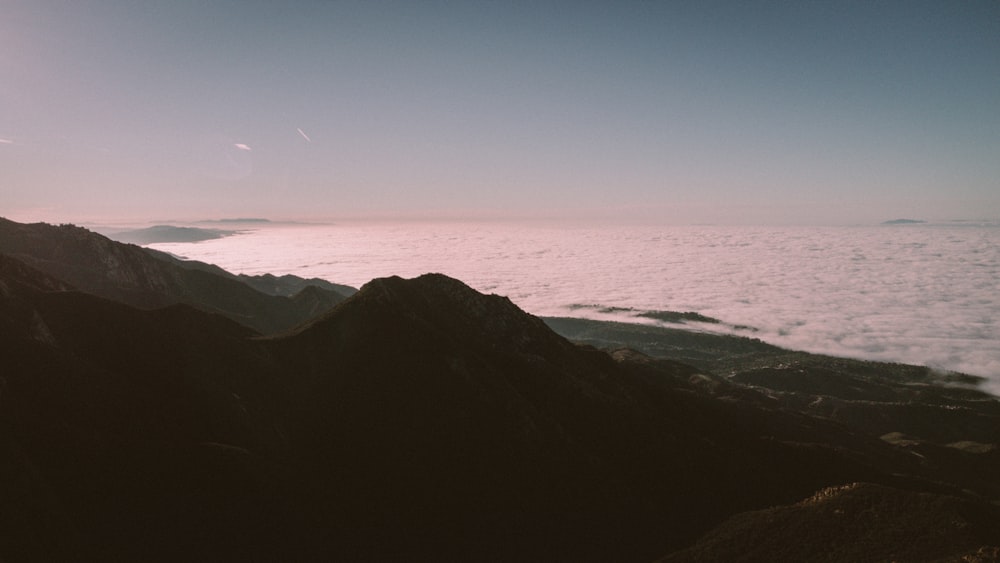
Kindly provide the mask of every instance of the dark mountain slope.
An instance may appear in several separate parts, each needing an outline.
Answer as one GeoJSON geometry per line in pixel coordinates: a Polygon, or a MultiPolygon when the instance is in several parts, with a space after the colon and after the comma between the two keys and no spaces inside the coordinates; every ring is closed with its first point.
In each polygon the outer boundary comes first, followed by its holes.
{"type": "Polygon", "coordinates": [[[842,561],[935,561],[996,562],[1000,552],[993,543],[1000,534],[1000,508],[971,502],[954,497],[910,492],[864,483],[851,484],[823,490],[796,504],[740,514],[728,520],[689,548],[662,559],[662,563],[685,562],[709,562],[842,561]]]}
{"type": "MultiPolygon", "coordinates": [[[[295,334],[271,343],[279,357],[297,369],[301,382],[296,435],[307,466],[319,471],[312,479],[324,505],[340,507],[336,527],[346,531],[339,547],[383,556],[424,551],[457,560],[497,553],[524,553],[528,546],[554,557],[579,535],[581,525],[594,529],[593,519],[623,513],[628,509],[649,511],[649,502],[623,484],[623,476],[595,456],[598,441],[625,425],[639,426],[627,418],[635,399],[603,371],[614,366],[604,354],[580,352],[504,299],[479,295],[459,282],[440,276],[426,276],[414,280],[378,279],[323,319],[295,334]],[[369,531],[402,528],[412,533],[388,539],[369,531]]],[[[604,542],[621,538],[609,524],[604,542]]]]}
{"type": "MultiPolygon", "coordinates": [[[[11,258],[0,259],[0,454],[0,502],[0,557],[9,562],[37,560],[212,560],[309,561],[352,560],[647,561],[689,545],[736,514],[799,502],[825,487],[861,481],[878,483],[902,494],[954,495],[959,506],[981,511],[974,536],[954,539],[941,553],[964,554],[974,542],[995,545],[987,503],[998,477],[969,471],[965,451],[945,464],[832,421],[793,411],[772,396],[682,364],[573,345],[502,297],[481,295],[460,282],[438,275],[377,280],[314,322],[278,336],[262,337],[223,317],[180,305],[148,311],[80,293],[11,258]]],[[[825,523],[800,529],[796,541],[825,537],[825,523]]]]}
{"type": "Polygon", "coordinates": [[[85,229],[69,225],[21,224],[0,218],[0,253],[6,253],[45,273],[65,281],[86,292],[141,308],[154,308],[179,303],[187,304],[211,312],[217,312],[263,333],[285,330],[308,319],[319,309],[327,309],[344,298],[340,293],[327,289],[311,290],[311,299],[297,301],[284,296],[265,294],[243,283],[230,274],[221,275],[208,269],[182,266],[174,260],[165,260],[137,246],[119,243],[85,229]]]}
{"type": "Polygon", "coordinates": [[[356,554],[434,553],[455,558],[634,560],[653,557],[692,540],[728,513],[796,501],[825,486],[863,479],[910,487],[955,490],[932,482],[941,476],[919,468],[915,458],[876,439],[854,434],[842,426],[792,413],[724,403],[694,394],[683,381],[694,369],[680,365],[617,363],[604,353],[570,344],[504,298],[478,294],[460,282],[437,274],[409,280],[392,278],[374,281],[326,316],[292,334],[269,341],[277,357],[294,368],[299,383],[294,432],[305,465],[319,471],[310,480],[324,505],[340,507],[335,526],[349,536],[337,545],[356,554]],[[388,539],[376,531],[401,527],[415,534],[388,539]]]}
{"type": "Polygon", "coordinates": [[[144,311],[63,288],[50,278],[6,257],[0,260],[0,359],[0,417],[1,479],[0,554],[5,561],[185,559],[190,551],[214,558],[240,553],[244,535],[254,533],[263,538],[252,549],[268,544],[267,512],[280,512],[281,460],[287,458],[278,415],[283,400],[274,365],[249,337],[253,332],[227,319],[180,305],[156,311],[144,311]]]}

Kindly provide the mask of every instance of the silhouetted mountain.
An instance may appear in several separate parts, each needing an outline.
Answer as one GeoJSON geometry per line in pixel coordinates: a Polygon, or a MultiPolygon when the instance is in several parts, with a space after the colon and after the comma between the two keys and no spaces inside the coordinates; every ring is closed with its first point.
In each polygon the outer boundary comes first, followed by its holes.
{"type": "MultiPolygon", "coordinates": [[[[190,264],[132,245],[115,242],[103,236],[73,225],[21,224],[0,218],[0,253],[6,253],[40,270],[65,281],[86,292],[141,308],[153,308],[179,303],[188,304],[207,311],[221,313],[264,334],[288,329],[306,320],[321,310],[327,310],[346,296],[330,288],[311,292],[307,298],[295,301],[282,294],[265,294],[243,282],[237,277],[213,266],[190,264]]],[[[277,285],[288,287],[289,282],[277,285]]]]}
{"type": "Polygon", "coordinates": [[[610,353],[570,343],[503,297],[483,295],[444,275],[375,280],[322,316],[285,333],[264,338],[228,319],[183,305],[145,311],[77,291],[10,257],[0,259],[0,350],[4,367],[0,388],[0,555],[5,562],[40,560],[208,560],[309,561],[352,560],[649,561],[676,551],[673,561],[724,553],[725,537],[739,537],[748,554],[826,556],[830,539],[851,541],[864,527],[830,528],[832,516],[801,504],[821,490],[859,482],[840,509],[897,516],[902,508],[933,512],[924,520],[913,514],[880,544],[879,557],[899,559],[913,553],[913,536],[924,524],[958,523],[938,534],[934,557],[958,557],[1000,544],[995,506],[1000,472],[987,472],[995,453],[921,443],[917,449],[811,413],[786,395],[707,372],[701,368],[624,349],[610,353]],[[794,521],[779,506],[804,514],[792,537],[777,522],[794,521]],[[747,530],[773,534],[756,542],[747,530]]]}
{"type": "Polygon", "coordinates": [[[341,507],[337,529],[349,531],[337,546],[358,554],[432,553],[462,560],[535,558],[540,559],[644,560],[683,545],[729,513],[798,500],[827,485],[862,480],[940,489],[934,474],[916,468],[913,457],[877,439],[857,435],[842,426],[791,413],[729,404],[693,394],[688,379],[698,371],[682,365],[647,362],[620,355],[620,363],[597,350],[574,347],[502,297],[480,295],[457,281],[430,274],[410,281],[393,278],[375,281],[326,316],[292,334],[269,342],[276,355],[302,378],[292,435],[302,437],[296,449],[308,454],[303,466],[321,468],[312,490],[327,505],[341,507]],[[415,535],[387,542],[382,533],[401,523],[415,535]]]}
{"type": "Polygon", "coordinates": [[[250,338],[256,333],[221,316],[208,314],[180,304],[149,312],[58,286],[52,291],[50,278],[5,256],[0,269],[0,356],[3,368],[0,377],[0,500],[0,556],[4,561],[179,560],[189,554],[253,554],[240,550],[243,534],[266,526],[260,519],[281,480],[267,477],[268,465],[263,455],[276,460],[282,441],[273,413],[282,400],[273,365],[250,338]]]}

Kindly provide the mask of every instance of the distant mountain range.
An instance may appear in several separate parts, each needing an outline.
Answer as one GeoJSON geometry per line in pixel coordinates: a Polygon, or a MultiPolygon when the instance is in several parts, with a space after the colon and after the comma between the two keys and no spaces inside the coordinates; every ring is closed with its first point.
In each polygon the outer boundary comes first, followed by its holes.
{"type": "Polygon", "coordinates": [[[484,295],[445,275],[376,279],[348,297],[311,279],[254,278],[268,293],[212,266],[179,261],[70,226],[0,224],[0,560],[18,561],[653,561],[931,560],[995,561],[1000,553],[1000,403],[974,388],[975,378],[909,366],[849,361],[783,350],[758,341],[645,326],[533,317],[502,296],[484,295]]]}

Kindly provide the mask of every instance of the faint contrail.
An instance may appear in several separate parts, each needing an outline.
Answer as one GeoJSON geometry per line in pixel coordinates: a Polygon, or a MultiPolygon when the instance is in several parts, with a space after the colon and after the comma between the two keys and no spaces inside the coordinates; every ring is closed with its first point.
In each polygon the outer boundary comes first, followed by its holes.
{"type": "Polygon", "coordinates": [[[0,144],[15,144],[15,141],[9,139],[1,138],[0,139],[0,144]]]}
{"type": "Polygon", "coordinates": [[[298,133],[303,137],[306,141],[311,143],[311,139],[301,128],[297,128],[298,133]]]}
{"type": "Polygon", "coordinates": [[[252,150],[248,145],[241,143],[235,143],[234,146],[239,149],[247,151],[251,151],[252,150]]]}

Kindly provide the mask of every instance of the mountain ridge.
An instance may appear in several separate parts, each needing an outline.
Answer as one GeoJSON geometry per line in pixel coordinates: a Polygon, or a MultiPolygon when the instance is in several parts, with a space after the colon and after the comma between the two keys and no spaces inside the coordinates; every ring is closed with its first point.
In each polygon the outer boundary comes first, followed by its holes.
{"type": "Polygon", "coordinates": [[[219,312],[262,333],[275,332],[289,328],[310,318],[318,308],[328,309],[346,296],[330,286],[313,292],[311,301],[294,301],[287,296],[263,293],[235,276],[210,265],[184,264],[161,253],[155,253],[130,244],[119,243],[83,228],[70,225],[22,224],[0,218],[0,253],[5,253],[85,291],[142,308],[154,308],[176,303],[184,303],[212,312],[219,312]]]}
{"type": "MultiPolygon", "coordinates": [[[[733,560],[764,560],[787,552],[818,559],[829,552],[828,542],[874,541],[862,529],[839,526],[835,511],[815,511],[803,501],[828,488],[868,483],[850,490],[850,507],[868,506],[876,517],[892,518],[903,533],[875,539],[887,559],[914,553],[908,534],[921,533],[921,514],[892,507],[940,507],[940,522],[958,514],[969,525],[935,531],[936,557],[957,559],[1000,547],[996,504],[1000,498],[1000,455],[995,448],[996,400],[970,390],[953,390],[915,370],[828,360],[746,341],[689,340],[670,332],[642,332],[665,358],[571,342],[503,296],[484,295],[443,274],[377,279],[312,320],[265,335],[222,315],[182,304],[147,310],[84,292],[14,256],[0,254],[0,493],[8,510],[0,511],[0,556],[5,561],[71,560],[372,560],[631,561],[712,559],[736,533],[745,548],[733,560]],[[803,520],[792,538],[773,525],[775,517],[803,520]],[[942,413],[949,413],[946,431],[931,432],[942,413]]],[[[610,344],[617,336],[582,323],[591,344],[610,344]]]]}

